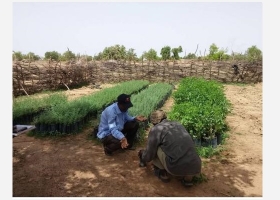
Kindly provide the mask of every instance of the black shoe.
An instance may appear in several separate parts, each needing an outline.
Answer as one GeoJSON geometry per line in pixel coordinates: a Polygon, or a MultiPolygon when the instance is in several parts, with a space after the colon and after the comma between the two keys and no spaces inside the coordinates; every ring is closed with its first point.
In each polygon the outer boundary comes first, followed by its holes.
{"type": "Polygon", "coordinates": [[[184,178],[182,179],[181,180],[182,185],[186,187],[190,187],[194,185],[193,184],[191,181],[186,181],[184,178]]]}
{"type": "Polygon", "coordinates": [[[112,156],[112,152],[105,147],[104,146],[104,151],[105,155],[110,156],[112,156]]]}
{"type": "Polygon", "coordinates": [[[136,150],[136,147],[134,146],[129,146],[125,149],[128,150],[136,150]]]}
{"type": "Polygon", "coordinates": [[[163,169],[159,169],[158,167],[154,166],[154,172],[155,176],[156,176],[162,181],[166,183],[170,181],[170,179],[167,175],[167,172],[163,169]]]}

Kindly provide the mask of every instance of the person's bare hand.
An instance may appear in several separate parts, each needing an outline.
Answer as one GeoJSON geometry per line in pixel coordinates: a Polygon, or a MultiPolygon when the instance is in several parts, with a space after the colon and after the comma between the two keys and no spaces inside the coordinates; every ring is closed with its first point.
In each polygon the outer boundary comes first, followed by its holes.
{"type": "Polygon", "coordinates": [[[127,148],[128,144],[129,145],[126,138],[125,137],[120,140],[121,144],[121,147],[122,149],[127,148]]]}
{"type": "Polygon", "coordinates": [[[137,120],[142,122],[147,120],[147,118],[145,116],[141,115],[140,115],[136,117],[137,120]]]}

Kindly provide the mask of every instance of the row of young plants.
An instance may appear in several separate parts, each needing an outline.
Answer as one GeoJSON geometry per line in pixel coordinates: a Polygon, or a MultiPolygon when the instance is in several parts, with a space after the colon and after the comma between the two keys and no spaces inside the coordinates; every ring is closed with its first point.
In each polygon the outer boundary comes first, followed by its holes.
{"type": "Polygon", "coordinates": [[[13,125],[22,124],[31,124],[36,116],[45,111],[53,106],[60,104],[63,104],[67,102],[67,96],[62,93],[58,92],[56,93],[50,93],[42,94],[41,96],[37,95],[24,96],[16,98],[13,99],[13,125]]]}
{"type": "Polygon", "coordinates": [[[57,104],[51,107],[39,115],[35,117],[34,121],[36,128],[35,132],[41,135],[60,135],[64,134],[75,133],[83,128],[86,123],[93,118],[96,118],[97,113],[109,104],[113,102],[120,93],[124,93],[131,94],[138,92],[145,88],[149,86],[149,81],[141,80],[134,80],[121,83],[111,88],[107,88],[100,91],[87,96],[82,97],[78,99],[57,104]]]}
{"type": "Polygon", "coordinates": [[[189,132],[197,146],[210,146],[215,147],[222,142],[223,134],[227,129],[227,125],[225,119],[231,108],[229,101],[225,97],[222,84],[216,81],[212,80],[206,80],[202,78],[192,77],[188,77],[183,79],[182,79],[179,85],[178,90],[173,93],[175,103],[171,111],[167,116],[172,120],[176,120],[181,122],[189,132]]]}
{"type": "MultiPolygon", "coordinates": [[[[147,89],[143,90],[137,94],[133,95],[132,94],[131,100],[133,103],[133,107],[131,107],[128,111],[131,116],[142,115],[144,115],[148,120],[150,115],[154,110],[155,110],[163,106],[164,103],[171,94],[174,86],[167,83],[155,83],[150,85],[147,89]]],[[[149,122],[149,120],[145,122],[140,122],[140,126],[137,134],[136,141],[141,143],[144,139],[146,127],[147,129],[149,122]]]]}
{"type": "Polygon", "coordinates": [[[140,113],[146,117],[148,118],[150,116],[151,112],[159,108],[160,107],[162,107],[167,98],[171,95],[173,88],[173,86],[167,83],[155,83],[150,85],[147,89],[143,90],[136,95],[131,96],[131,102],[132,100],[134,106],[130,108],[128,112],[132,115],[137,115],[140,113]]]}

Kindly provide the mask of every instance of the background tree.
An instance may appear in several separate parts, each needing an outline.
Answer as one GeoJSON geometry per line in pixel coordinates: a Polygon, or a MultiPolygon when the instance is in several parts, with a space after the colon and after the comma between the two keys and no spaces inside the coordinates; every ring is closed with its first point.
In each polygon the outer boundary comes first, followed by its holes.
{"type": "Polygon", "coordinates": [[[31,61],[35,61],[41,59],[40,56],[36,55],[32,52],[30,52],[27,54],[23,54],[19,51],[17,52],[13,51],[13,60],[22,61],[20,60],[26,59],[31,61]]]}
{"type": "Polygon", "coordinates": [[[174,48],[171,50],[173,55],[172,54],[172,58],[176,59],[174,60],[179,60],[180,59],[179,54],[179,53],[183,52],[182,48],[180,45],[178,48],[174,48]]]}
{"type": "MultiPolygon", "coordinates": [[[[138,59],[134,49],[130,48],[127,52],[125,46],[117,44],[109,47],[105,47],[103,51],[98,53],[97,55],[87,57],[86,60],[90,61],[91,60],[127,60],[131,61],[133,60],[137,61],[145,59],[150,60],[157,60],[161,59],[166,60],[172,58],[177,60],[180,59],[179,53],[182,53],[182,47],[174,48],[172,50],[170,46],[165,46],[160,50],[161,58],[157,57],[157,52],[151,48],[148,52],[144,51],[142,55],[138,59]]],[[[227,54],[227,49],[220,49],[216,44],[212,43],[209,48],[209,53],[210,54],[206,55],[206,48],[205,50],[203,56],[199,50],[200,56],[198,57],[196,53],[197,49],[196,49],[195,53],[189,53],[186,57],[186,52],[183,58],[188,59],[196,59],[205,58],[211,60],[227,60],[231,58],[238,60],[245,60],[249,61],[262,60],[262,51],[255,46],[255,45],[250,47],[246,50],[245,54],[239,53],[234,52],[230,55],[227,54]]],[[[75,55],[73,52],[68,49],[68,50],[61,55],[61,54],[55,51],[46,52],[44,59],[52,59],[57,61],[60,60],[64,61],[73,59],[77,59],[82,58],[80,54],[75,55]]],[[[18,51],[17,52],[13,51],[13,60],[31,59],[33,61],[41,59],[39,56],[32,52],[25,55],[18,51]]]]}
{"type": "Polygon", "coordinates": [[[210,45],[209,49],[209,53],[207,57],[208,59],[213,60],[227,60],[231,57],[227,54],[226,55],[227,50],[225,49],[220,49],[213,43],[214,44],[210,45]]]}
{"type": "Polygon", "coordinates": [[[214,43],[210,45],[209,50],[209,57],[213,57],[218,51],[219,49],[214,43]]]}
{"type": "Polygon", "coordinates": [[[46,61],[48,59],[52,59],[56,61],[58,61],[61,56],[61,54],[57,53],[59,52],[53,51],[51,52],[47,52],[46,51],[45,56],[46,61]]]}
{"type": "Polygon", "coordinates": [[[36,55],[34,54],[36,53],[30,52],[22,57],[24,57],[24,59],[29,59],[31,61],[35,61],[40,59],[40,56],[36,55]]]}
{"type": "Polygon", "coordinates": [[[233,60],[245,60],[246,58],[246,56],[244,54],[236,52],[232,52],[231,57],[233,60]]]}
{"type": "Polygon", "coordinates": [[[198,57],[193,53],[189,53],[188,55],[183,58],[188,59],[194,59],[198,57]]]}
{"type": "Polygon", "coordinates": [[[73,52],[69,50],[69,47],[68,50],[65,52],[63,54],[60,59],[64,61],[69,61],[76,58],[76,56],[73,52]]]}
{"type": "Polygon", "coordinates": [[[126,55],[126,59],[129,61],[133,61],[137,60],[137,56],[135,52],[134,53],[134,49],[130,48],[127,52],[126,55]]]}
{"type": "Polygon", "coordinates": [[[99,52],[98,55],[94,55],[93,59],[96,60],[100,61],[100,59],[101,61],[103,56],[102,52],[99,52]]]}
{"type": "Polygon", "coordinates": [[[19,51],[15,52],[14,50],[13,53],[13,60],[16,61],[21,61],[23,58],[23,54],[19,51]]]}
{"type": "Polygon", "coordinates": [[[160,53],[161,55],[163,60],[169,60],[171,56],[171,50],[170,46],[166,46],[162,48],[160,53]]]}
{"type": "Polygon", "coordinates": [[[245,55],[246,59],[250,61],[250,62],[258,60],[262,60],[262,51],[259,49],[258,49],[255,45],[250,47],[246,50],[245,55]]]}
{"type": "Polygon", "coordinates": [[[148,52],[144,52],[143,54],[143,58],[147,59],[149,61],[154,61],[158,59],[157,54],[157,52],[153,49],[151,48],[148,52]]]}
{"type": "Polygon", "coordinates": [[[93,56],[86,55],[86,60],[88,61],[92,61],[93,60],[93,56]]]}
{"type": "Polygon", "coordinates": [[[126,58],[126,48],[122,45],[118,45],[118,44],[113,46],[107,47],[105,48],[102,53],[102,59],[105,60],[122,60],[126,58]]]}

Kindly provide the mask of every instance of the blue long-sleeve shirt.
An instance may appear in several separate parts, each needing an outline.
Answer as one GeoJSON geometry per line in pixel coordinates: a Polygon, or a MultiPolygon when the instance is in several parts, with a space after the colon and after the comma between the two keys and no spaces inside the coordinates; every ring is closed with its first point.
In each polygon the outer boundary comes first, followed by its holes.
{"type": "Polygon", "coordinates": [[[97,135],[98,138],[101,139],[111,134],[116,138],[120,140],[124,137],[125,137],[121,131],[124,127],[124,124],[128,121],[132,121],[136,118],[129,115],[128,112],[121,112],[116,102],[109,106],[101,113],[101,117],[97,135]]]}

